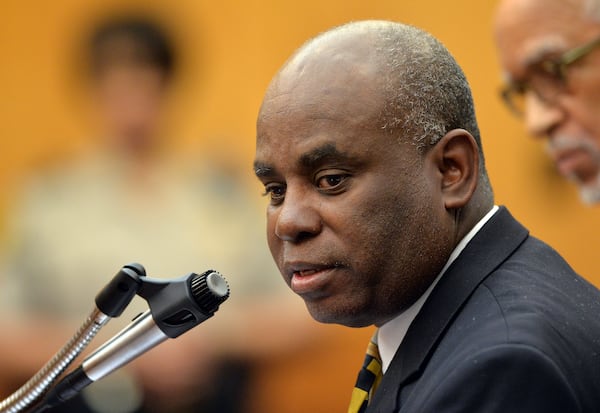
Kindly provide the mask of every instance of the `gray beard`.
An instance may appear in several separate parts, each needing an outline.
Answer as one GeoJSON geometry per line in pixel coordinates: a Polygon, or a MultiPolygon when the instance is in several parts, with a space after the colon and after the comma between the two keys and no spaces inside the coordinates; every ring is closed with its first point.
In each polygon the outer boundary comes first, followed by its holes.
{"type": "MultiPolygon", "coordinates": [[[[594,159],[596,163],[600,165],[600,149],[595,143],[590,140],[576,140],[567,135],[557,136],[553,141],[548,141],[546,149],[551,153],[554,148],[566,147],[569,148],[581,148],[587,150],[594,159]]],[[[600,171],[592,182],[587,184],[582,183],[576,176],[570,176],[566,178],[578,185],[580,198],[585,205],[592,206],[600,203],[600,171]]]]}
{"type": "Polygon", "coordinates": [[[593,183],[585,185],[579,184],[579,193],[581,201],[586,205],[591,206],[598,204],[600,204],[600,173],[596,178],[593,183]]]}

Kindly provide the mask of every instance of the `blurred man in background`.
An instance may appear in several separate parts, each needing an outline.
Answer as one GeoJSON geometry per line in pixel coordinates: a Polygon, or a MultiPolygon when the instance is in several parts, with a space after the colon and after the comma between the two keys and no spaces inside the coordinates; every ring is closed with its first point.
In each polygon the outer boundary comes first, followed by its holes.
{"type": "Polygon", "coordinates": [[[523,119],[528,130],[532,136],[547,139],[547,150],[559,173],[579,186],[582,201],[589,204],[600,202],[600,0],[501,0],[495,18],[495,36],[503,71],[507,82],[502,94],[504,101],[512,112],[523,119]]]}
{"type": "MultiPolygon", "coordinates": [[[[243,412],[252,358],[295,350],[310,338],[302,324],[305,319],[300,304],[294,318],[294,303],[286,297],[277,298],[279,285],[271,274],[275,271],[264,245],[262,229],[249,194],[237,175],[211,159],[211,153],[200,158],[169,152],[170,139],[162,124],[171,84],[176,79],[177,51],[165,29],[151,19],[134,16],[110,18],[95,29],[88,44],[91,105],[94,111],[96,132],[89,150],[79,158],[45,171],[30,181],[9,220],[11,226],[1,282],[2,331],[7,331],[0,343],[0,384],[4,393],[26,382],[68,339],[91,310],[94,297],[122,265],[135,261],[145,266],[149,277],[175,277],[212,268],[224,274],[230,285],[233,297],[218,311],[218,317],[172,341],[167,341],[126,368],[86,388],[82,397],[56,411],[125,413],[134,411],[175,412],[192,410],[205,412],[243,412]],[[264,328],[277,334],[264,334],[264,328]]],[[[146,305],[138,298],[122,318],[127,322],[146,305]]],[[[115,320],[106,327],[112,334],[125,324],[115,320]]]]}

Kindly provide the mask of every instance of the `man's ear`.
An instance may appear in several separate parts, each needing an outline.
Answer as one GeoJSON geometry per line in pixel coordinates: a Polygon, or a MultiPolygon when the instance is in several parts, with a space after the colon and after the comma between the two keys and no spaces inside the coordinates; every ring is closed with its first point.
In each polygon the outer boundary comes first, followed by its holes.
{"type": "Polygon", "coordinates": [[[431,152],[432,160],[441,180],[441,194],[444,205],[447,210],[462,208],[468,203],[472,196],[477,185],[479,172],[479,150],[474,138],[469,132],[463,129],[454,129],[449,132],[433,147],[431,152]]]}

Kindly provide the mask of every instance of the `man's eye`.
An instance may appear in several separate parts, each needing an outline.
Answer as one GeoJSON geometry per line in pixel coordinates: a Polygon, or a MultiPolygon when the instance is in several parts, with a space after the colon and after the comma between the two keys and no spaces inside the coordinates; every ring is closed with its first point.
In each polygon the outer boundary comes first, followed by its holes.
{"type": "Polygon", "coordinates": [[[263,195],[265,196],[269,196],[271,200],[272,203],[276,203],[282,201],[285,195],[285,186],[280,184],[268,184],[266,185],[265,186],[265,191],[263,195]]]}
{"type": "Polygon", "coordinates": [[[317,180],[317,186],[321,189],[336,189],[348,178],[348,174],[329,174],[319,177],[317,180]]]}

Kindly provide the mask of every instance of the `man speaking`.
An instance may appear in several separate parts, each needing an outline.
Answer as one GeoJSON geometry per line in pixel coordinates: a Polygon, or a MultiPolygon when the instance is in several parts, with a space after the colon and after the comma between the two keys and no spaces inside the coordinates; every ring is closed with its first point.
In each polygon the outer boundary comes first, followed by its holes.
{"type": "Polygon", "coordinates": [[[600,292],[576,274],[552,248],[532,236],[505,208],[496,206],[486,170],[470,89],[463,73],[448,51],[435,38],[413,27],[385,21],[363,21],[337,27],[307,42],[285,63],[268,87],[258,116],[255,170],[269,200],[267,211],[268,245],[288,287],[304,299],[309,312],[318,321],[355,327],[378,326],[350,402],[349,412],[598,412],[600,398],[600,292]]]}

